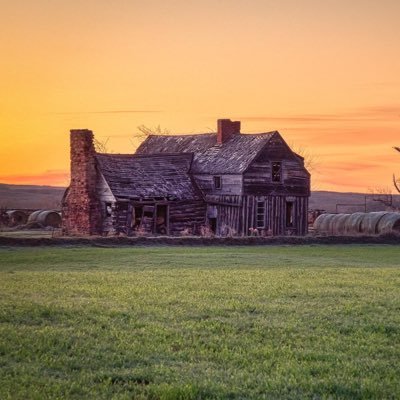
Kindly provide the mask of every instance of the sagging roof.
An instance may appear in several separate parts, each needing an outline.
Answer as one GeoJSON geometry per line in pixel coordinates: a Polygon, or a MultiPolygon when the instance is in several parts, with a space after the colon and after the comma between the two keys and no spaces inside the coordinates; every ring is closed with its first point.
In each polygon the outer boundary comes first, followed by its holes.
{"type": "Polygon", "coordinates": [[[211,133],[188,135],[175,135],[171,136],[159,135],[150,135],[137,149],[136,154],[174,153],[189,152],[194,152],[194,157],[192,168],[192,173],[233,174],[243,173],[252,161],[270,140],[275,135],[280,135],[276,130],[272,132],[253,134],[233,134],[224,144],[217,144],[217,133],[211,133]]]}
{"type": "Polygon", "coordinates": [[[180,153],[182,154],[161,154],[143,155],[101,154],[97,153],[96,157],[99,168],[115,197],[119,198],[140,199],[145,199],[164,198],[178,200],[201,198],[201,194],[196,184],[192,179],[189,172],[194,154],[180,153]]]}

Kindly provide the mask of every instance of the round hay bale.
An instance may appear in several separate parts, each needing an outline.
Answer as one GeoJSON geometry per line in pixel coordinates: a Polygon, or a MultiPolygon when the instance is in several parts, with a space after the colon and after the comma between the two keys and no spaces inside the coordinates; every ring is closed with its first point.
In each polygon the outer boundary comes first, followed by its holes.
{"type": "Polygon", "coordinates": [[[363,234],[373,235],[378,234],[378,226],[380,219],[388,213],[389,212],[382,211],[384,212],[372,212],[364,214],[364,216],[361,222],[361,224],[360,229],[363,234]]]}
{"type": "Polygon", "coordinates": [[[338,214],[322,214],[315,220],[314,224],[314,228],[317,233],[332,234],[332,229],[331,225],[332,221],[335,217],[338,214]]]}
{"type": "Polygon", "coordinates": [[[323,217],[327,214],[322,214],[320,215],[314,220],[313,227],[316,232],[319,232],[320,226],[325,217],[323,217]]]}
{"type": "Polygon", "coordinates": [[[357,213],[350,214],[349,218],[346,219],[344,229],[344,234],[347,235],[357,235],[361,233],[361,223],[364,217],[365,213],[359,212],[355,212],[357,213]]]}
{"type": "Polygon", "coordinates": [[[331,225],[331,229],[333,234],[336,235],[343,235],[345,232],[345,226],[346,222],[350,216],[350,214],[337,214],[332,220],[331,225]]]}
{"type": "Polygon", "coordinates": [[[44,210],[38,210],[33,212],[29,215],[28,222],[29,223],[37,222],[37,219],[38,215],[44,210]]]}
{"type": "Polygon", "coordinates": [[[58,228],[61,226],[61,214],[53,210],[45,210],[47,211],[43,211],[37,215],[36,222],[46,227],[47,226],[58,228]]]}
{"type": "Polygon", "coordinates": [[[396,212],[389,212],[383,216],[382,217],[379,221],[377,227],[378,234],[396,233],[400,233],[400,213],[396,212]]]}
{"type": "Polygon", "coordinates": [[[28,219],[28,218],[27,214],[23,211],[19,210],[10,210],[6,212],[6,213],[8,217],[8,225],[10,226],[25,225],[28,219]]]}

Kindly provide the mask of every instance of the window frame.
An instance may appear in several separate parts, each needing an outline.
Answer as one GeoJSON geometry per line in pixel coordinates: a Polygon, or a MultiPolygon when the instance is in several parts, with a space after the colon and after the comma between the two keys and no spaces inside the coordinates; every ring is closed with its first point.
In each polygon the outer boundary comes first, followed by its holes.
{"type": "Polygon", "coordinates": [[[113,217],[112,216],[113,212],[113,206],[112,202],[104,202],[104,214],[105,218],[113,217]]]}
{"type": "Polygon", "coordinates": [[[221,190],[222,188],[222,176],[220,175],[214,175],[213,178],[213,186],[215,190],[221,190]],[[219,185],[216,184],[217,180],[219,180],[219,185]]]}
{"type": "Polygon", "coordinates": [[[271,182],[274,183],[278,183],[276,184],[282,183],[283,179],[283,168],[282,161],[271,161],[271,182]],[[280,165],[279,166],[279,179],[280,180],[274,179],[274,171],[273,173],[274,168],[274,164],[280,165]]]}
{"type": "Polygon", "coordinates": [[[256,219],[255,217],[256,227],[258,229],[265,229],[266,225],[266,207],[265,200],[257,200],[256,203],[256,219]],[[262,210],[260,213],[260,207],[259,209],[260,203],[262,206],[262,210]],[[260,217],[261,216],[262,218],[261,221],[259,217],[260,217]],[[263,224],[260,224],[260,220],[262,223],[263,224]]]}

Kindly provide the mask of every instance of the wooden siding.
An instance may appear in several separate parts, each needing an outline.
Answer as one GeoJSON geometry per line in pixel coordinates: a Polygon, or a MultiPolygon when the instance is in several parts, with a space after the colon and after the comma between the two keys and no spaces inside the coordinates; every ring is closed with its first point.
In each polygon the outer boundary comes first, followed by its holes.
{"type": "Polygon", "coordinates": [[[204,194],[227,195],[242,195],[242,174],[217,174],[213,175],[203,174],[195,174],[194,178],[197,184],[204,194]],[[221,189],[214,189],[214,176],[221,176],[221,189]]]}
{"type": "Polygon", "coordinates": [[[115,233],[116,219],[115,206],[116,200],[109,187],[103,175],[99,171],[97,175],[96,188],[96,193],[101,205],[102,227],[102,231],[103,235],[107,235],[115,233]],[[107,203],[111,204],[112,210],[111,215],[107,215],[106,208],[107,203]]]}
{"type": "Polygon", "coordinates": [[[272,139],[266,148],[264,148],[243,174],[243,194],[248,195],[276,195],[309,196],[310,192],[310,176],[303,164],[303,161],[292,152],[281,138],[277,137],[272,139]],[[272,162],[281,162],[281,182],[272,182],[271,165],[272,162]]]}
{"type": "Polygon", "coordinates": [[[222,196],[217,200],[216,198],[208,207],[208,219],[215,209],[217,221],[216,234],[223,236],[233,236],[237,235],[246,236],[254,234],[263,235],[303,235],[307,234],[308,224],[307,225],[308,196],[271,196],[222,196]],[[264,219],[263,228],[257,228],[257,205],[258,201],[264,205],[263,212],[264,219]],[[287,211],[286,207],[288,202],[293,204],[292,207],[293,225],[289,226],[287,219],[287,211]]]}
{"type": "MultiPolygon", "coordinates": [[[[130,235],[136,234],[130,229],[131,223],[132,207],[139,206],[151,206],[155,208],[159,204],[168,205],[169,228],[167,233],[171,235],[190,234],[199,234],[202,226],[206,225],[206,215],[209,220],[216,217],[217,222],[216,229],[216,234],[222,236],[246,236],[255,234],[264,236],[271,235],[306,235],[308,227],[307,220],[308,196],[271,196],[214,196],[207,205],[201,201],[182,201],[155,203],[132,202],[124,201],[117,202],[115,218],[116,231],[130,235]],[[264,220],[263,227],[257,227],[257,203],[262,203],[264,220]],[[289,201],[292,205],[293,226],[288,226],[286,206],[289,201]]],[[[146,233],[154,233],[154,220],[146,225],[146,233]]]]}
{"type": "Polygon", "coordinates": [[[134,207],[149,207],[155,210],[152,217],[147,218],[146,222],[142,227],[140,234],[155,234],[155,221],[157,217],[156,212],[158,206],[167,206],[167,223],[168,229],[166,233],[170,235],[191,234],[200,234],[200,228],[206,224],[205,218],[206,214],[206,204],[201,200],[182,200],[180,201],[145,202],[129,201],[118,201],[116,205],[116,210],[115,223],[117,232],[132,235],[138,234],[131,228],[132,224],[132,212],[134,207]]]}
{"type": "Polygon", "coordinates": [[[170,234],[174,235],[178,235],[186,232],[192,234],[200,234],[200,228],[205,225],[206,209],[206,204],[201,200],[193,200],[191,201],[178,201],[169,203],[170,234]]]}

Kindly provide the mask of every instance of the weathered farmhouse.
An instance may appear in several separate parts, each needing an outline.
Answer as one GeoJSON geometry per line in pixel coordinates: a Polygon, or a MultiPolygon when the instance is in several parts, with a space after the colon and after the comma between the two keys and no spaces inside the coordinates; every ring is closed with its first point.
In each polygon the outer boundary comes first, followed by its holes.
{"type": "Polygon", "coordinates": [[[310,175],[304,166],[304,159],[292,151],[277,131],[257,134],[240,134],[240,123],[224,119],[218,121],[218,133],[167,136],[161,135],[151,135],[140,145],[135,154],[124,155],[96,153],[93,143],[93,133],[88,130],[71,130],[71,183],[64,196],[63,203],[63,229],[66,234],[106,234],[125,233],[129,235],[146,233],[175,235],[185,233],[198,234],[208,229],[218,235],[303,235],[307,233],[307,221],[308,199],[310,192],[310,175]]]}

